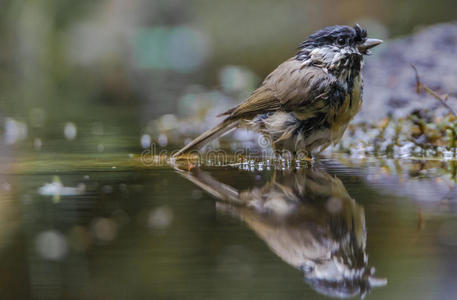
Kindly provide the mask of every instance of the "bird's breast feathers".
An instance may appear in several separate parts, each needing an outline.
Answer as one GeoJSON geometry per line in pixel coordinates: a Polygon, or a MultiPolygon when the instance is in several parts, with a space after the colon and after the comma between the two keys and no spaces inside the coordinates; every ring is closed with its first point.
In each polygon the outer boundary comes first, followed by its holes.
{"type": "Polygon", "coordinates": [[[299,110],[291,111],[285,111],[279,110],[275,112],[259,115],[248,123],[248,127],[271,137],[273,144],[279,147],[293,150],[298,149],[320,149],[322,150],[331,144],[335,144],[341,139],[348,124],[361,108],[362,100],[362,80],[361,75],[357,75],[354,79],[352,88],[348,92],[346,84],[342,96],[330,93],[326,95],[328,103],[334,104],[323,105],[324,101],[318,101],[314,106],[312,101],[305,103],[303,107],[299,110]]]}
{"type": "Polygon", "coordinates": [[[341,106],[330,110],[328,117],[329,122],[331,130],[331,141],[334,145],[340,140],[344,133],[349,123],[360,110],[362,103],[362,95],[363,83],[361,74],[358,74],[354,79],[352,88],[345,94],[344,100],[341,106]]]}

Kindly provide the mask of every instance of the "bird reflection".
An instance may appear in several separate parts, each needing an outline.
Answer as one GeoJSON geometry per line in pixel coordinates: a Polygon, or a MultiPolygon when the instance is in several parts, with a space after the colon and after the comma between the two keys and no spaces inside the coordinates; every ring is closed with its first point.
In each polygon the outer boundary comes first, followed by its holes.
{"type": "Polygon", "coordinates": [[[363,297],[372,287],[385,285],[387,280],[374,277],[374,268],[369,268],[366,250],[366,233],[364,209],[351,198],[340,180],[322,170],[308,168],[290,171],[274,171],[271,179],[264,186],[240,190],[219,181],[208,172],[195,168],[188,172],[179,171],[182,175],[220,200],[217,204],[218,209],[233,214],[245,222],[269,247],[274,253],[287,263],[303,271],[306,282],[318,292],[330,296],[344,298],[359,295],[363,297]]]}

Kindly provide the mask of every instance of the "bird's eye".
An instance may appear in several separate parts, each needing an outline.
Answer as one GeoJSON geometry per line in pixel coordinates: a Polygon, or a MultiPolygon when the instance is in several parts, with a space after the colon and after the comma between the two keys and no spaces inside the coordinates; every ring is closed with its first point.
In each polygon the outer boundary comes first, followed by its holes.
{"type": "Polygon", "coordinates": [[[337,41],[338,45],[341,45],[342,46],[346,44],[346,39],[344,38],[338,38],[337,41]]]}

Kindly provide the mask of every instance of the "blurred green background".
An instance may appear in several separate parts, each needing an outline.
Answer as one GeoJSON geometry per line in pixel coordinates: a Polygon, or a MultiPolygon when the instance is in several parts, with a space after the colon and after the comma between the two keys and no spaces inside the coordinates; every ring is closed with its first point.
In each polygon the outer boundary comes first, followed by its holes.
{"type": "MultiPolygon", "coordinates": [[[[57,0],[37,1],[3,0],[0,4],[0,121],[5,124],[2,130],[13,142],[25,140],[36,148],[53,149],[52,140],[63,137],[64,124],[76,127],[78,137],[82,138],[95,132],[132,137],[132,145],[138,146],[140,136],[149,130],[153,140],[159,138],[148,126],[149,122],[165,112],[180,116],[193,113],[197,110],[189,101],[193,97],[202,98],[202,91],[215,91],[204,104],[217,105],[225,97],[231,97],[232,103],[239,101],[257,85],[260,80],[278,64],[294,54],[296,45],[316,29],[333,24],[351,24],[358,22],[366,27],[371,35],[386,39],[408,34],[418,27],[455,19],[456,1],[440,0],[432,2],[407,0],[401,1],[314,1],[292,0],[288,1],[258,0],[245,1],[235,0],[210,1],[200,0],[133,0],[79,1],[57,0]]],[[[96,151],[99,142],[87,149],[96,151]]]]}
{"type": "MultiPolygon", "coordinates": [[[[363,1],[189,0],[79,0],[0,0],[0,298],[71,299],[172,298],[209,298],[232,299],[258,297],[264,299],[320,297],[303,282],[303,274],[276,257],[261,240],[238,219],[216,212],[214,199],[170,169],[146,168],[133,158],[153,142],[164,148],[184,144],[183,136],[195,136],[225,108],[242,100],[278,64],[295,54],[296,46],[313,31],[327,25],[359,23],[368,29],[369,35],[387,40],[409,34],[426,25],[456,20],[457,2],[452,0],[363,1]]],[[[337,168],[328,172],[338,175],[351,196],[365,209],[368,232],[367,252],[379,275],[389,278],[388,286],[372,292],[377,299],[399,297],[434,299],[455,294],[455,259],[456,239],[455,202],[440,202],[437,193],[429,198],[437,201],[425,231],[419,231],[421,204],[385,194],[385,186],[399,187],[398,182],[369,187],[353,169],[337,168]]],[[[427,178],[428,170],[442,170],[443,166],[416,164],[402,168],[396,161],[375,165],[374,183],[383,174],[403,174],[399,181],[412,177],[441,183],[447,193],[449,178],[441,174],[427,178]]],[[[243,180],[239,170],[227,168],[223,177],[229,181],[243,180]]],[[[243,174],[254,180],[261,171],[243,174]]]]}

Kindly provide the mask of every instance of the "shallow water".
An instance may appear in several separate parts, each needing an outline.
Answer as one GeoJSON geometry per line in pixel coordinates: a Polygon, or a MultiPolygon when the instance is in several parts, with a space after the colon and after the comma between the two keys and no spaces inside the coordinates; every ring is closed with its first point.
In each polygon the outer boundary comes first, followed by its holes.
{"type": "MultiPolygon", "coordinates": [[[[378,125],[345,137],[344,149],[357,157],[337,155],[299,163],[256,159],[239,164],[229,161],[180,162],[172,166],[167,159],[142,150],[153,144],[157,151],[176,149],[219,121],[215,116],[245,100],[269,72],[293,53],[296,44],[314,29],[336,23],[358,22],[367,27],[370,36],[384,39],[410,33],[413,28],[456,19],[451,0],[438,0],[431,8],[418,1],[384,1],[377,4],[357,0],[350,3],[324,1],[220,1],[77,1],[6,1],[0,2],[0,184],[0,299],[330,299],[353,296],[374,299],[453,299],[457,293],[457,196],[455,152],[441,157],[448,160],[414,159],[411,155],[439,155],[432,152],[393,146],[382,139],[398,131],[395,123],[378,125]],[[389,153],[409,160],[363,157],[365,153],[389,153]],[[375,137],[379,147],[358,143],[375,137]]],[[[433,62],[421,58],[437,41],[451,50],[452,42],[435,36],[409,52],[407,59],[388,56],[381,76],[388,88],[404,82],[404,91],[379,103],[390,103],[375,115],[379,116],[404,103],[414,91],[409,63],[418,58],[417,66],[426,84],[440,93],[451,93],[446,87],[451,80],[442,72],[428,79],[426,70],[450,59],[445,55],[433,55],[433,62]],[[387,76],[392,64],[405,69],[387,76]]],[[[269,148],[267,141],[244,132],[235,132],[232,140],[227,136],[211,145],[215,149],[245,149],[247,156],[269,148]]],[[[376,70],[376,54],[366,62],[376,70]]],[[[379,95],[384,95],[383,80],[378,83],[379,95]]],[[[366,80],[366,92],[376,87],[366,80]]]]}
{"type": "Polygon", "coordinates": [[[457,230],[456,203],[452,193],[455,188],[452,178],[443,171],[450,163],[437,162],[334,158],[317,160],[300,168],[271,166],[260,171],[257,162],[251,169],[240,166],[211,167],[207,166],[182,168],[143,166],[138,157],[126,154],[98,157],[74,154],[65,160],[63,155],[47,161],[43,153],[38,161],[32,157],[18,161],[3,159],[1,179],[0,242],[0,293],[3,298],[27,298],[44,299],[67,298],[96,299],[153,298],[285,299],[297,298],[328,299],[334,297],[369,294],[370,299],[449,299],[456,294],[456,271],[457,230]]]}

